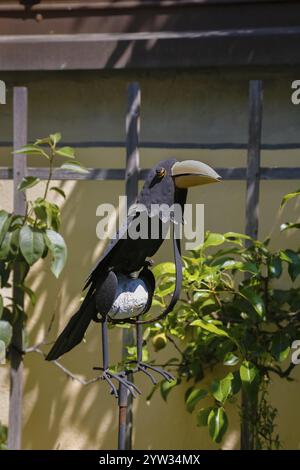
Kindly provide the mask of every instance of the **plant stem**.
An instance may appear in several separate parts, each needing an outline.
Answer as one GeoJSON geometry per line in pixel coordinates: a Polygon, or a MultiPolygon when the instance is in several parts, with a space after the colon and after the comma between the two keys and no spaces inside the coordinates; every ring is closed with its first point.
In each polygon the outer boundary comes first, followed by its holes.
{"type": "Polygon", "coordinates": [[[55,152],[54,153],[54,149],[51,145],[51,153],[49,163],[49,173],[48,177],[44,194],[43,198],[44,200],[46,199],[49,188],[50,183],[52,178],[53,170],[53,163],[55,152]]]}
{"type": "Polygon", "coordinates": [[[256,448],[255,437],[256,432],[255,432],[257,412],[258,396],[258,391],[255,397],[249,398],[248,394],[242,388],[241,397],[241,450],[253,450],[256,448]]]}

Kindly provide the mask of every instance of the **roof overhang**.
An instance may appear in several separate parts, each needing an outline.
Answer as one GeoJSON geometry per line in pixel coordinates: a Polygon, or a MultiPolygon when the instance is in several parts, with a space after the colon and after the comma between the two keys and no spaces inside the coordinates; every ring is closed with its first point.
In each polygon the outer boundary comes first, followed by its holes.
{"type": "Polygon", "coordinates": [[[94,1],[81,2],[52,1],[30,2],[35,4],[26,7],[19,2],[0,2],[0,71],[23,70],[121,69],[128,68],[205,67],[228,66],[263,66],[300,64],[300,3],[295,1],[215,0],[165,0],[160,2],[150,0],[94,1]]]}

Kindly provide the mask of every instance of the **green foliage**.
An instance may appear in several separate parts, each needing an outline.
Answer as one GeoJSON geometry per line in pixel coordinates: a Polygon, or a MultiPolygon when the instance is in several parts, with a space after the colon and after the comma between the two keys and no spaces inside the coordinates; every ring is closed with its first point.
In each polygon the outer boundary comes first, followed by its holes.
{"type": "MultiPolygon", "coordinates": [[[[286,194],[283,198],[281,202],[281,206],[279,207],[283,208],[286,204],[289,201],[295,198],[299,198],[300,196],[300,189],[297,190],[297,191],[290,193],[286,194]]],[[[300,227],[300,223],[289,222],[282,224],[280,228],[282,232],[283,231],[284,231],[292,229],[299,229],[300,227]]]]}
{"type": "Polygon", "coordinates": [[[186,394],[186,407],[189,412],[193,412],[194,409],[198,402],[207,396],[207,391],[203,389],[199,389],[193,388],[188,391],[189,393],[186,394]]]}
{"type": "Polygon", "coordinates": [[[12,337],[12,327],[10,323],[8,321],[0,320],[0,364],[5,364],[6,360],[6,349],[9,345],[11,341],[12,337]]]}
{"type": "Polygon", "coordinates": [[[300,196],[300,189],[296,191],[291,193],[286,194],[283,198],[281,202],[281,208],[290,200],[292,199],[300,196]]]}
{"type": "Polygon", "coordinates": [[[208,416],[208,420],[207,424],[209,429],[209,433],[212,440],[217,443],[220,443],[228,427],[228,420],[227,416],[223,407],[214,407],[210,412],[208,416]]]}
{"type": "Polygon", "coordinates": [[[58,278],[65,264],[67,256],[67,249],[64,240],[60,234],[53,230],[46,229],[45,238],[46,244],[52,254],[52,258],[51,269],[53,273],[58,278]]]}
{"type": "MultiPolygon", "coordinates": [[[[254,422],[256,448],[278,448],[280,444],[278,435],[274,435],[277,412],[267,401],[267,390],[270,374],[275,373],[280,377],[290,380],[293,366],[283,370],[283,363],[289,356],[292,342],[300,336],[300,291],[296,284],[300,276],[300,250],[270,250],[270,239],[263,242],[251,239],[243,234],[230,232],[223,234],[207,233],[203,244],[184,257],[182,296],[175,308],[164,320],[150,328],[149,339],[163,335],[176,350],[178,356],[168,365],[176,371],[177,378],[167,390],[168,394],[178,384],[187,381],[190,386],[185,396],[185,405],[189,412],[197,412],[197,426],[206,426],[212,441],[221,443],[229,424],[226,412],[228,406],[236,401],[242,389],[257,409],[257,416],[248,417],[254,422]],[[201,387],[201,380],[217,365],[223,365],[225,374],[217,373],[207,388],[201,387]],[[285,289],[279,288],[278,279],[287,274],[291,282],[285,289]],[[204,398],[207,406],[202,405],[204,398]]],[[[175,266],[169,262],[156,266],[154,270],[157,282],[155,295],[156,305],[165,306],[174,288],[175,266]]],[[[299,195],[299,191],[284,198],[283,205],[290,199],[299,195]]],[[[165,400],[166,388],[160,389],[165,400]]]]}
{"type": "Polygon", "coordinates": [[[0,450],[7,450],[7,437],[8,433],[7,426],[2,425],[1,420],[0,422],[0,450]]]}
{"type": "MultiPolygon", "coordinates": [[[[61,273],[67,260],[67,249],[63,236],[59,233],[61,220],[60,210],[59,206],[48,199],[49,191],[54,191],[62,197],[67,197],[62,189],[52,185],[53,167],[65,168],[71,159],[77,171],[84,172],[88,171],[77,162],[74,162],[75,155],[72,147],[58,147],[61,137],[61,133],[54,133],[45,138],[36,140],[34,144],[27,145],[15,152],[22,159],[24,154],[37,156],[46,161],[49,169],[49,175],[44,188],[40,191],[40,195],[33,200],[26,199],[26,215],[12,214],[0,209],[0,288],[11,287],[12,270],[17,266],[20,273],[20,283],[18,287],[28,296],[33,306],[36,302],[36,295],[26,284],[26,278],[32,266],[39,261],[45,259],[47,255],[51,256],[51,271],[57,278],[61,273]]],[[[26,317],[25,313],[19,305],[15,305],[12,299],[8,298],[4,301],[4,296],[0,295],[0,364],[5,363],[7,353],[12,337],[12,326],[17,316],[21,316],[24,326],[26,317]]],[[[31,188],[39,189],[40,180],[32,176],[26,176],[18,186],[18,191],[26,191],[31,188]]]]}

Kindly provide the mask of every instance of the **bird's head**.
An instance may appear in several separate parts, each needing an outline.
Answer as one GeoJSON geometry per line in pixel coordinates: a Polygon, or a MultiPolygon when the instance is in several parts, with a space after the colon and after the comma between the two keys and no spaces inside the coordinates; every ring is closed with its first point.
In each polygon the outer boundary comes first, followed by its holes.
{"type": "Polygon", "coordinates": [[[175,186],[180,189],[185,189],[194,186],[202,185],[206,184],[219,182],[222,178],[211,167],[204,163],[199,161],[191,160],[187,160],[183,161],[174,163],[171,169],[171,174],[174,180],[175,186]]]}

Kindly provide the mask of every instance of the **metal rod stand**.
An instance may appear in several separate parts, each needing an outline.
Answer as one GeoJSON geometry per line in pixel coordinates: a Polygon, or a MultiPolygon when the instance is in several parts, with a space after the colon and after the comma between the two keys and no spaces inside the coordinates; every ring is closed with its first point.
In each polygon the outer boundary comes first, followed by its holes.
{"type": "Polygon", "coordinates": [[[119,418],[118,441],[118,450],[126,450],[126,435],[127,415],[128,393],[128,391],[124,385],[120,383],[119,390],[118,404],[119,410],[119,418]]]}

